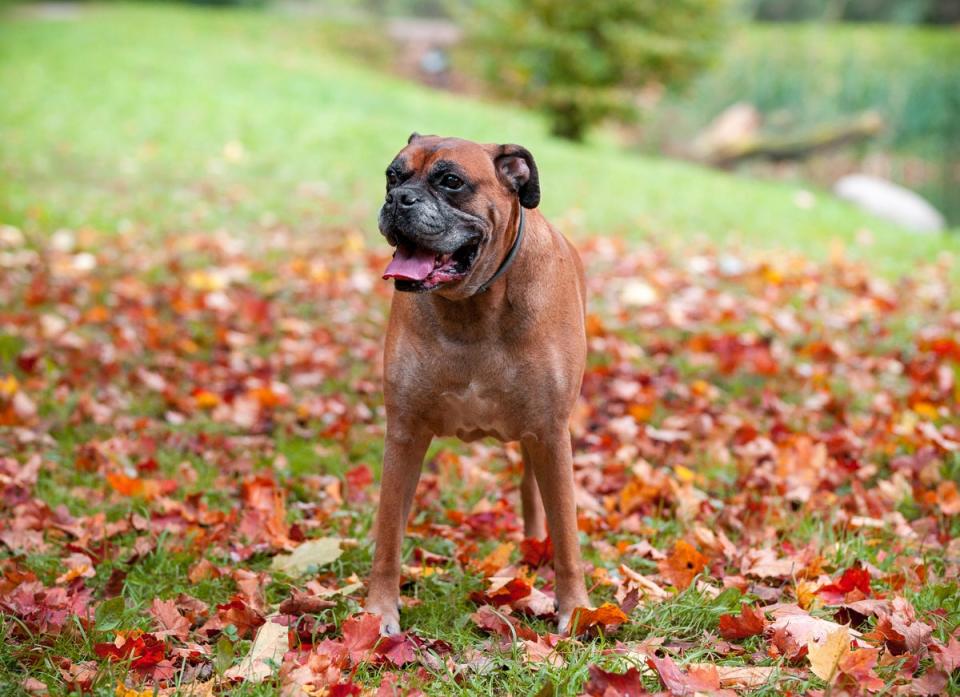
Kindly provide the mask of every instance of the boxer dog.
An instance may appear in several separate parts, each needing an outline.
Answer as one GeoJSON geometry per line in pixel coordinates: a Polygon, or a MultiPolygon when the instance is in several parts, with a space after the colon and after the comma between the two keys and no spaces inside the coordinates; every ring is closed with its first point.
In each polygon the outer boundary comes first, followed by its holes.
{"type": "Polygon", "coordinates": [[[548,531],[554,546],[555,589],[560,630],[567,629],[574,608],[588,605],[578,538],[569,418],[580,390],[586,355],[584,272],[575,248],[539,213],[540,189],[536,163],[529,150],[517,145],[486,144],[414,133],[386,170],[386,198],[379,215],[379,229],[396,251],[383,276],[395,285],[385,344],[384,392],[387,421],[380,501],[375,532],[375,550],[365,610],[380,615],[383,635],[399,633],[399,585],[402,540],[425,454],[433,436],[455,436],[466,442],[486,437],[519,442],[524,463],[521,490],[525,537],[542,538],[548,531]]]}

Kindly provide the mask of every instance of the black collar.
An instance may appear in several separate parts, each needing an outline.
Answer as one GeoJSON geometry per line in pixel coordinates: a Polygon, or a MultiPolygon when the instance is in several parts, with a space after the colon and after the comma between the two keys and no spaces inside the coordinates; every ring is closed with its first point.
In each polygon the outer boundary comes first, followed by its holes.
{"type": "Polygon", "coordinates": [[[524,235],[525,221],[524,207],[520,205],[520,210],[518,227],[515,239],[507,255],[495,273],[483,284],[479,288],[474,294],[481,294],[487,291],[494,282],[509,269],[515,259],[524,235]]]}

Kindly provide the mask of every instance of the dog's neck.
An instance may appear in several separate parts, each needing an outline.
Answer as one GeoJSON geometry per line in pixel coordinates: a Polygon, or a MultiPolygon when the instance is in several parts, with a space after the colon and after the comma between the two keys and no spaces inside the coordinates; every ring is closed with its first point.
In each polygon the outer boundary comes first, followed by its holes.
{"type": "MultiPolygon", "coordinates": [[[[474,336],[489,336],[490,332],[509,326],[513,330],[525,326],[521,316],[528,311],[521,299],[524,295],[523,289],[532,277],[532,264],[542,243],[541,237],[548,228],[538,209],[525,212],[524,238],[516,250],[509,267],[481,292],[475,292],[466,298],[451,298],[435,293],[420,296],[425,311],[436,320],[438,329],[448,336],[462,340],[470,340],[474,336]]],[[[509,243],[497,257],[494,269],[500,268],[513,245],[517,235],[509,236],[509,243]]],[[[518,231],[519,215],[517,211],[504,227],[508,230],[518,231]]]]}

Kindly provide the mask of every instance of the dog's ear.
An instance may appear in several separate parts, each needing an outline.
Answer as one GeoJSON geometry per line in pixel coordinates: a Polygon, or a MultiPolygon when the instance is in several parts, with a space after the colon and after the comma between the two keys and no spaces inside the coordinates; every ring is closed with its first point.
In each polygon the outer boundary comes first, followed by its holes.
{"type": "Polygon", "coordinates": [[[407,145],[411,144],[413,141],[422,137],[418,132],[414,131],[415,132],[412,132],[408,138],[407,145]]]}
{"type": "Polygon", "coordinates": [[[532,209],[537,207],[540,201],[540,186],[537,166],[531,153],[524,147],[512,144],[500,145],[494,160],[494,164],[498,176],[507,187],[518,194],[520,202],[525,208],[532,209]]]}

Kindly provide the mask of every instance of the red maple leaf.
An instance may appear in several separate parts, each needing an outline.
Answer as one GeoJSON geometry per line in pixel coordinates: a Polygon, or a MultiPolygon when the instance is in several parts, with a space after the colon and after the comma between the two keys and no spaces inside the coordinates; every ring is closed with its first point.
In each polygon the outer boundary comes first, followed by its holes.
{"type": "Polygon", "coordinates": [[[645,697],[650,694],[642,687],[640,671],[636,668],[631,668],[622,674],[607,672],[592,664],[589,668],[589,679],[584,689],[584,694],[590,697],[645,697]]]}
{"type": "Polygon", "coordinates": [[[548,536],[541,540],[534,538],[525,538],[520,545],[521,557],[521,562],[532,568],[537,568],[550,562],[553,557],[553,547],[551,539],[548,536]]]}
{"type": "Polygon", "coordinates": [[[507,605],[511,606],[517,601],[530,595],[532,591],[532,587],[528,581],[518,578],[514,578],[501,586],[493,590],[485,592],[481,591],[475,591],[471,593],[470,599],[479,605],[486,604],[492,605],[496,607],[507,605]]]}
{"type": "Polygon", "coordinates": [[[351,659],[355,662],[365,659],[380,639],[380,616],[369,613],[361,613],[348,618],[343,622],[342,631],[344,645],[348,649],[351,659]]]}
{"type": "Polygon", "coordinates": [[[374,481],[372,470],[365,464],[361,464],[345,472],[344,477],[347,484],[347,496],[348,500],[355,503],[364,501],[367,496],[367,489],[374,481]]]}
{"type": "Polygon", "coordinates": [[[362,687],[356,684],[351,680],[348,681],[344,683],[339,683],[329,686],[327,693],[328,697],[349,697],[362,694],[362,687]]]}
{"type": "Polygon", "coordinates": [[[824,585],[817,590],[817,594],[821,596],[826,603],[833,604],[840,604],[848,600],[847,595],[854,591],[858,591],[863,596],[852,599],[857,600],[871,596],[870,577],[869,572],[857,565],[845,570],[837,582],[824,585]]]}
{"type": "Polygon", "coordinates": [[[382,637],[376,647],[376,654],[395,666],[400,667],[412,662],[416,659],[416,645],[412,639],[405,633],[400,634],[387,637],[382,637]]]}
{"type": "Polygon", "coordinates": [[[125,635],[118,633],[114,642],[100,643],[94,645],[95,653],[99,656],[108,658],[113,661],[124,661],[129,660],[131,668],[143,674],[151,674],[165,659],[165,644],[154,635],[136,630],[125,635]]]}
{"type": "Polygon", "coordinates": [[[719,619],[719,630],[722,637],[729,640],[737,640],[761,634],[767,623],[762,611],[743,602],[740,614],[736,616],[727,614],[721,615],[719,619]]]}
{"type": "Polygon", "coordinates": [[[254,635],[254,630],[265,622],[264,615],[248,604],[242,596],[237,593],[227,603],[216,605],[217,614],[209,619],[198,631],[205,633],[209,633],[221,631],[229,625],[233,625],[241,638],[254,635]]]}

